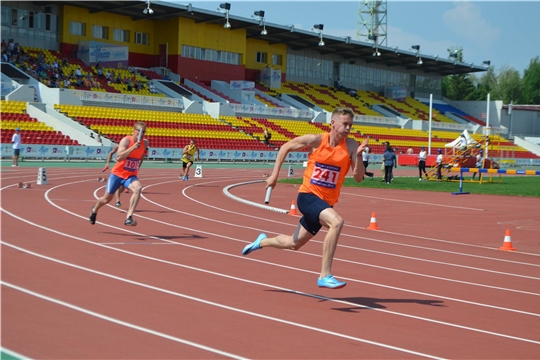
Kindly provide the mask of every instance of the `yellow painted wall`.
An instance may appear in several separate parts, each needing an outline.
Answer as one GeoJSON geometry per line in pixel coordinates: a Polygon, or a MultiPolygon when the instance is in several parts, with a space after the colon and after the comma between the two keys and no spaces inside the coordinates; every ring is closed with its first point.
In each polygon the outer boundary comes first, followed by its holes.
{"type": "Polygon", "coordinates": [[[215,50],[226,51],[235,53],[244,54],[246,49],[246,33],[244,29],[233,30],[231,29],[225,29],[221,23],[217,24],[196,24],[194,20],[184,18],[180,18],[179,40],[180,44],[215,50]]]}
{"type": "Polygon", "coordinates": [[[87,9],[79,8],[68,5],[64,5],[62,9],[61,22],[60,43],[76,44],[80,41],[98,41],[116,44],[125,46],[129,46],[129,51],[144,54],[156,54],[157,44],[154,40],[155,28],[155,22],[148,20],[141,20],[134,22],[130,17],[104,12],[90,14],[87,9]],[[70,21],[80,22],[86,24],[86,36],[79,36],[70,34],[70,21]],[[92,25],[104,26],[109,28],[109,39],[100,39],[92,37],[92,25]],[[113,32],[115,28],[130,31],[130,43],[113,41],[113,32]],[[149,45],[140,45],[134,43],[135,32],[140,32],[149,34],[149,45]]]}
{"type": "Polygon", "coordinates": [[[159,44],[168,43],[168,55],[181,55],[181,46],[185,45],[230,52],[241,54],[242,63],[246,68],[259,70],[267,65],[256,61],[256,52],[264,52],[268,53],[268,63],[271,64],[272,54],[281,54],[283,63],[281,66],[273,65],[274,68],[280,68],[282,72],[286,72],[286,60],[287,46],[283,44],[268,45],[268,42],[254,39],[246,39],[246,29],[225,29],[221,23],[213,24],[198,24],[193,20],[185,18],[175,18],[157,21],[145,20],[132,21],[131,17],[123,16],[105,12],[90,14],[87,9],[64,5],[62,9],[61,37],[60,42],[70,44],[76,44],[80,41],[99,41],[121,45],[128,46],[130,52],[153,55],[159,54],[159,44]],[[86,23],[86,36],[77,36],[69,33],[69,25],[70,21],[86,23]],[[109,39],[98,39],[92,37],[92,25],[104,26],[109,28],[109,39]],[[113,41],[113,32],[115,28],[130,31],[130,43],[113,41]],[[140,45],[134,43],[135,32],[141,32],[149,34],[149,45],[140,45]]]}
{"type": "Polygon", "coordinates": [[[244,55],[246,68],[251,69],[255,69],[259,70],[265,67],[267,65],[265,63],[261,63],[256,61],[256,52],[266,52],[267,54],[268,63],[271,67],[275,69],[279,69],[283,72],[287,71],[286,70],[286,60],[287,48],[286,44],[277,44],[271,45],[266,41],[259,40],[255,39],[247,39],[246,54],[244,55]],[[272,65],[272,54],[282,55],[282,66],[272,65]]]}
{"type": "Polygon", "coordinates": [[[159,44],[164,44],[168,43],[168,55],[176,55],[180,53],[181,45],[179,39],[179,30],[180,18],[170,18],[172,19],[156,21],[155,24],[155,54],[159,54],[159,44]]]}

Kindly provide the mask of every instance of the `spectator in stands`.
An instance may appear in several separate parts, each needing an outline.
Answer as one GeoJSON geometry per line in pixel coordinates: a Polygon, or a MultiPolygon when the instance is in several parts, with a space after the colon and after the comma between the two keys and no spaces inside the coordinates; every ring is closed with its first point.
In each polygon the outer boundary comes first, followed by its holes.
{"type": "Polygon", "coordinates": [[[364,150],[362,152],[362,159],[365,171],[364,170],[364,174],[368,176],[372,180],[373,180],[374,174],[370,172],[367,171],[367,168],[369,164],[370,154],[369,155],[370,150],[369,146],[366,146],[364,150]]]}
{"type": "Polygon", "coordinates": [[[407,149],[406,153],[407,155],[411,155],[414,154],[414,151],[412,147],[411,146],[407,149]]]}
{"type": "Polygon", "coordinates": [[[365,169],[361,160],[361,153],[368,144],[368,139],[364,140],[361,145],[348,136],[353,123],[354,114],[352,110],[347,108],[338,108],[332,113],[330,133],[308,134],[294,138],[281,146],[276,159],[272,173],[266,180],[266,188],[276,188],[280,170],[289,152],[311,147],[307,168],[304,173],[304,181],[299,190],[297,201],[298,208],[303,215],[296,229],[292,235],[280,235],[269,238],[264,233],[260,234],[254,242],[244,247],[242,254],[247,255],[256,250],[267,247],[282,249],[298,250],[316,235],[323,226],[328,229],[324,240],[321,271],[317,281],[318,287],[334,289],[343,288],[347,284],[334,278],[331,272],[332,262],[344,221],[333,207],[338,202],[341,187],[347,173],[352,169],[354,181],[362,182],[365,169]]]}
{"type": "Polygon", "coordinates": [[[158,93],[156,89],[154,84],[151,82],[149,82],[149,89],[150,93],[155,94],[157,94],[158,93]]]}
{"type": "Polygon", "coordinates": [[[140,198],[142,185],[137,177],[138,171],[149,144],[147,140],[143,138],[141,143],[137,140],[141,131],[143,137],[146,127],[144,122],[137,121],[134,125],[133,135],[124,137],[120,142],[116,157],[117,162],[111,171],[107,184],[105,193],[92,208],[89,220],[91,224],[95,224],[99,209],[111,201],[116,191],[122,186],[131,190],[132,194],[129,207],[124,224],[127,226],[136,226],[137,222],[132,217],[140,198]]]}
{"type": "Polygon", "coordinates": [[[90,138],[95,139],[94,134],[92,133],[90,133],[90,138]]]}
{"type": "Polygon", "coordinates": [[[98,132],[96,140],[97,141],[102,145],[103,145],[101,136],[98,132]]]}
{"type": "Polygon", "coordinates": [[[13,152],[12,167],[17,167],[19,166],[18,161],[20,153],[21,145],[21,140],[20,129],[18,126],[15,130],[15,132],[12,137],[13,148],[13,152]]]}
{"type": "Polygon", "coordinates": [[[426,165],[427,153],[424,146],[421,146],[421,149],[418,155],[418,159],[419,177],[419,181],[422,181],[422,174],[424,174],[424,177],[425,175],[427,180],[426,165]]]}
{"type": "Polygon", "coordinates": [[[442,150],[440,149],[438,149],[438,155],[436,160],[437,166],[437,181],[440,182],[442,181],[442,173],[443,159],[442,150]]]}
{"type": "Polygon", "coordinates": [[[383,161],[385,168],[385,180],[386,184],[390,184],[392,182],[393,178],[392,169],[396,167],[397,167],[396,155],[395,154],[393,148],[389,145],[388,144],[383,155],[383,161]]]}
{"type": "Polygon", "coordinates": [[[272,136],[272,135],[268,128],[266,127],[263,134],[264,140],[264,142],[266,145],[270,145],[270,140],[272,136]]]}
{"type": "Polygon", "coordinates": [[[189,181],[189,170],[193,163],[194,157],[197,152],[197,160],[201,161],[200,160],[200,153],[198,148],[195,143],[195,140],[192,139],[188,145],[186,145],[182,151],[183,157],[182,156],[183,166],[183,175],[181,177],[183,181],[189,181]]]}
{"type": "MultiPolygon", "coordinates": [[[[478,169],[482,169],[484,166],[484,154],[482,149],[481,148],[476,156],[476,160],[475,167],[478,169]]],[[[472,178],[472,180],[474,180],[476,175],[476,173],[473,173],[472,178]]],[[[479,180],[481,180],[482,175],[483,174],[479,173],[479,180]]]]}
{"type": "Polygon", "coordinates": [[[3,51],[2,54],[1,61],[4,62],[9,62],[9,58],[8,53],[7,51],[3,51]]]}

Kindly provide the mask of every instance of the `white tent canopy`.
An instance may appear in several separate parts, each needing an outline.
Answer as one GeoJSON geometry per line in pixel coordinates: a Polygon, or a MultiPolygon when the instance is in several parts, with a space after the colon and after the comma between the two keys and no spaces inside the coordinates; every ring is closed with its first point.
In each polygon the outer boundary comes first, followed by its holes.
{"type": "Polygon", "coordinates": [[[461,139],[461,135],[464,135],[467,140],[468,145],[475,144],[476,144],[476,142],[470,135],[467,129],[465,129],[455,140],[447,144],[445,144],[445,147],[448,148],[454,147],[460,143],[461,139]]]}

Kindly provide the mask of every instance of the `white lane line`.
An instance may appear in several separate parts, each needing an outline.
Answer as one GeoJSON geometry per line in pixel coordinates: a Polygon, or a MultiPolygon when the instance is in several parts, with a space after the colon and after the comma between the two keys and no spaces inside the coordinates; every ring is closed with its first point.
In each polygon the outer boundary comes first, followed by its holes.
{"type": "MultiPolygon", "coordinates": [[[[540,294],[513,289],[491,286],[483,284],[472,283],[446,278],[442,278],[424,274],[409,273],[415,275],[470,285],[475,286],[520,293],[536,296],[540,296],[540,294]]],[[[235,238],[219,235],[221,234],[212,233],[173,224],[139,215],[139,217],[165,225],[189,231],[201,233],[212,236],[221,237],[228,240],[246,242],[235,238]]],[[[482,306],[489,307],[531,315],[538,316],[538,314],[526,312],[518,310],[506,308],[464,300],[455,298],[451,298],[432,294],[428,294],[431,296],[482,306]]],[[[155,239],[192,248],[199,250],[208,251],[220,254],[226,254],[221,252],[215,252],[211,250],[181,243],[152,236],[147,236],[155,239]]],[[[408,289],[400,288],[358,280],[350,278],[345,278],[349,280],[360,282],[376,286],[397,289],[407,292],[424,294],[426,293],[416,292],[408,289]]],[[[72,215],[83,218],[82,216],[73,213],[60,207],[49,200],[49,192],[55,189],[51,188],[45,195],[48,202],[55,207],[72,215]]],[[[136,235],[145,237],[148,235],[138,233],[120,228],[110,225],[98,222],[99,224],[136,235]]],[[[378,266],[339,258],[335,258],[334,260],[372,267],[378,266]]],[[[296,251],[296,253],[320,258],[321,255],[300,251],[296,251]]],[[[407,273],[406,271],[390,268],[388,268],[392,271],[407,273]]],[[[201,216],[196,217],[210,221],[214,220],[201,216]]],[[[398,256],[398,255],[387,253],[382,253],[387,255],[398,256]]],[[[59,185],[55,187],[61,187],[65,185],[59,185]]],[[[250,227],[240,226],[239,227],[248,228],[250,227]]],[[[283,266],[281,265],[275,264],[275,266],[283,266]]],[[[414,261],[419,259],[412,258],[414,261]]],[[[268,264],[274,263],[262,262],[268,264]]],[[[503,273],[505,276],[509,273],[503,273]]],[[[97,189],[94,195],[96,196],[97,189]]],[[[174,209],[166,208],[175,211],[174,209]]],[[[448,263],[441,263],[445,265],[448,263]]],[[[228,223],[220,222],[224,224],[228,223]]],[[[358,248],[353,248],[357,250],[358,248]]]]}
{"type": "MultiPolygon", "coordinates": [[[[492,258],[471,254],[454,252],[450,251],[424,247],[416,245],[406,244],[381,240],[342,233],[341,235],[351,237],[358,239],[363,239],[376,242],[391,244],[399,246],[416,248],[447,253],[451,253],[463,256],[486,259],[496,261],[521,264],[521,265],[540,266],[540,265],[504,259],[492,258]]],[[[421,236],[379,230],[378,233],[384,233],[393,235],[438,242],[483,249],[487,250],[500,252],[497,247],[492,247],[469,244],[421,236]]],[[[201,205],[224,212],[236,215],[259,220],[261,218],[254,216],[225,209],[204,203],[189,196],[186,191],[200,185],[216,183],[221,183],[225,180],[217,180],[188,186],[182,190],[183,195],[190,200],[201,205]]],[[[198,217],[198,216],[176,210],[152,201],[145,197],[145,200],[157,206],[181,213],[187,215],[198,217]]],[[[269,219],[264,220],[268,222],[296,227],[297,224],[286,223],[269,219]]],[[[535,256],[540,258],[540,254],[523,252],[515,253],[515,254],[535,256]]],[[[366,229],[365,227],[356,226],[345,223],[345,228],[366,229]]],[[[163,182],[150,185],[148,187],[165,184],[169,182],[163,182]]],[[[321,232],[326,232],[326,229],[321,229],[321,232]]]]}
{"type": "MultiPolygon", "coordinates": [[[[396,312],[384,309],[380,309],[352,303],[300,292],[271,285],[248,280],[182,264],[151,257],[116,248],[110,247],[58,231],[36,224],[5,211],[8,214],[32,225],[66,237],[90,244],[146,259],[205,273],[217,276],[266,287],[281,289],[316,298],[362,308],[368,309],[399,316],[438,324],[461,329],[527,342],[531,342],[540,345],[539,341],[532,340],[465,326],[427,318],[396,312]]],[[[507,309],[490,305],[482,304],[424,293],[416,291],[401,289],[390,286],[363,281],[355,279],[342,277],[344,279],[352,281],[395,290],[400,290],[426,296],[431,296],[442,299],[453,300],[464,303],[490,308],[509,311],[529,315],[540,316],[540,314],[535,314],[513,309],[507,309]]],[[[306,273],[317,274],[317,272],[268,262],[220,252],[179,243],[178,245],[198,249],[212,253],[238,258],[278,267],[306,273]]],[[[144,235],[110,225],[102,224],[105,226],[136,235],[142,236],[144,235]]],[[[83,217],[63,209],[62,210],[78,217],[83,217]]],[[[214,236],[226,238],[227,237],[216,234],[214,236]]],[[[146,236],[150,238],[158,238],[153,236],[146,236]]],[[[167,240],[162,241],[173,242],[167,240]]]]}
{"type": "Polygon", "coordinates": [[[248,359],[238,355],[219,350],[205,345],[200,344],[163,333],[130,323],[108,316],[68,303],[64,301],[58,300],[48,296],[40,294],[35,292],[4,281],[0,281],[2,285],[19,291],[27,294],[56,304],[109,322],[159,337],[206,351],[219,355],[234,359],[248,359]]]}
{"type": "MultiPolygon", "coordinates": [[[[241,309],[180,293],[131,280],[70,263],[33,252],[8,243],[2,242],[4,245],[25,253],[54,262],[98,275],[161,292],[206,304],[233,311],[257,317],[291,325],[353,340],[393,349],[410,353],[411,351],[406,349],[400,348],[385,344],[330,331],[310,326],[241,309]]],[[[399,313],[387,310],[354,303],[348,301],[335,299],[313,294],[249,280],[211,271],[199,269],[181,264],[175,264],[178,266],[194,270],[196,269],[206,273],[215,275],[229,279],[270,288],[317,299],[336,303],[363,309],[373,310],[419,320],[425,320],[425,318],[412,315],[399,313]]],[[[430,319],[429,322],[482,333],[501,337],[540,345],[540,341],[522,338],[469,327],[430,319]]],[[[161,261],[165,262],[171,263],[167,261],[161,261]]]]}
{"type": "MultiPolygon", "coordinates": [[[[438,295],[419,292],[407,289],[384,285],[355,279],[347,278],[351,281],[354,281],[375,286],[388,288],[411,293],[425,295],[465,303],[480,306],[495,308],[508,311],[537,315],[532,313],[524,312],[518,310],[494,306],[455,298],[446,297],[438,295]]],[[[527,294],[538,296],[538,294],[513,289],[494,287],[488,285],[464,282],[452,279],[435,277],[423,274],[419,274],[411,273],[414,275],[429,277],[442,280],[466,284],[476,286],[527,294]]],[[[162,224],[186,230],[193,231],[223,238],[234,241],[247,242],[234,238],[228,237],[213,233],[210,233],[199,230],[184,227],[150,218],[143,217],[143,218],[162,224]]],[[[160,241],[181,245],[199,250],[221,254],[226,254],[220,252],[215,252],[211,250],[190,245],[180,243],[150,236],[150,237],[160,241]]],[[[374,265],[337,258],[335,260],[372,267],[378,267],[374,265]]],[[[99,224],[140,236],[146,236],[146,235],[133,232],[120,228],[98,222],[99,224]]],[[[64,209],[51,202],[47,197],[47,201],[59,209],[77,217],[84,218],[84,217],[64,209]]],[[[321,257],[318,255],[301,251],[296,251],[297,253],[310,256],[321,257]]],[[[399,272],[406,273],[405,271],[390,268],[389,270],[399,272]]],[[[278,266],[284,266],[282,265],[265,262],[262,263],[278,266]]],[[[64,185],[55,186],[58,187],[65,186],[64,185]]],[[[233,255],[227,254],[228,256],[235,256],[233,255]]],[[[202,218],[204,217],[196,216],[202,218]]],[[[212,219],[204,218],[210,220],[212,219]]]]}
{"type": "Polygon", "coordinates": [[[21,354],[11,350],[4,347],[0,347],[0,351],[5,353],[10,356],[20,360],[29,360],[32,359],[21,354]]]}
{"type": "Polygon", "coordinates": [[[375,199],[377,200],[390,201],[408,203],[421,205],[430,206],[450,208],[465,210],[478,211],[487,211],[486,209],[457,206],[447,205],[436,203],[429,203],[416,201],[406,200],[391,198],[387,198],[375,196],[371,196],[352,193],[344,192],[343,194],[354,196],[375,199]]]}
{"type": "MultiPolygon", "coordinates": [[[[519,277],[536,280],[540,280],[540,278],[517,274],[486,269],[433,260],[388,253],[340,244],[338,242],[338,246],[357,250],[404,258],[411,260],[427,262],[442,265],[463,268],[477,271],[481,271],[503,275],[519,277]]],[[[429,248],[415,245],[405,244],[365,237],[345,233],[341,233],[342,237],[343,236],[375,242],[415,248],[426,250],[439,252],[468,257],[479,258],[493,261],[497,261],[529,266],[540,267],[540,264],[527,263],[503,259],[492,258],[488,257],[438,249],[429,248]]],[[[242,228],[257,231],[263,231],[267,233],[274,233],[273,231],[263,230],[244,225],[234,224],[182,211],[159,204],[147,198],[143,193],[142,197],[147,201],[159,207],[170,211],[208,221],[217,223],[228,226],[242,228]]],[[[238,215],[244,215],[247,217],[260,219],[257,217],[223,209],[214,206],[208,205],[207,206],[217,210],[238,215]]],[[[294,227],[298,225],[282,222],[267,219],[264,221],[268,221],[294,227]]],[[[183,191],[187,198],[200,204],[205,204],[191,198],[185,194],[186,187],[183,191]]],[[[155,184],[149,186],[165,184],[170,182],[164,182],[155,184]]],[[[309,241],[322,244],[322,241],[316,240],[309,241]]],[[[152,221],[156,221],[155,219],[139,216],[152,221]]],[[[334,260],[341,261],[347,261],[336,257],[334,260]]]]}

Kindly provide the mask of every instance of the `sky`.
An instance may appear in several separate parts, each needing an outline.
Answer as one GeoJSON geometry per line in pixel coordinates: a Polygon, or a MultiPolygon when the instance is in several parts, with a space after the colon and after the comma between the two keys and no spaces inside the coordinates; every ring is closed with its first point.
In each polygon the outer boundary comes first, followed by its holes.
{"type": "MultiPolygon", "coordinates": [[[[522,76],[533,58],[540,55],[540,1],[419,1],[387,0],[387,46],[411,51],[411,45],[420,45],[420,53],[447,58],[449,47],[462,47],[464,62],[479,65],[484,61],[490,61],[496,72],[509,67],[518,70],[522,76]]],[[[356,37],[360,1],[314,1],[302,0],[290,1],[276,0],[272,1],[218,0],[216,1],[191,1],[193,7],[202,9],[215,11],[220,3],[227,2],[231,4],[230,14],[243,17],[250,18],[255,10],[264,10],[266,22],[282,25],[294,25],[297,29],[309,30],[316,24],[324,24],[323,34],[327,34],[341,37],[350,36],[354,40],[367,41],[356,37]]],[[[169,0],[167,1],[185,5],[189,0],[184,2],[169,0]]]]}

